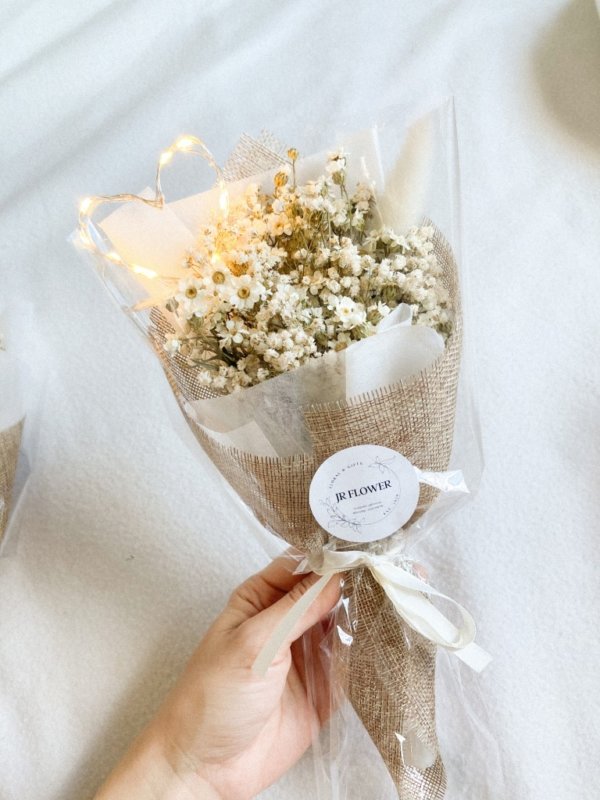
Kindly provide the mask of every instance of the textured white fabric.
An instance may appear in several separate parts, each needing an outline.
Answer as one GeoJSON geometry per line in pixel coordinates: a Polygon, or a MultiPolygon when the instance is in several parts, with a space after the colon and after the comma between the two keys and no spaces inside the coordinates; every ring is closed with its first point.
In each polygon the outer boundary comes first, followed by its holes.
{"type": "MultiPolygon", "coordinates": [[[[163,378],[149,350],[65,240],[74,225],[76,199],[86,194],[136,189],[146,184],[157,152],[183,130],[200,134],[222,158],[241,130],[255,133],[274,120],[279,135],[344,108],[374,119],[378,109],[431,88],[457,95],[464,199],[464,242],[470,270],[469,312],[487,468],[480,493],[427,544],[440,568],[435,583],[475,612],[481,642],[495,659],[479,679],[507,765],[507,800],[590,800],[600,796],[598,664],[598,509],[599,283],[598,256],[600,27],[593,0],[518,0],[495,4],[464,0],[441,2],[257,2],[5,0],[0,9],[1,205],[1,298],[34,303],[34,325],[14,345],[36,373],[48,369],[38,459],[17,556],[0,562],[0,797],[4,800],[74,800],[89,797],[164,694],[232,587],[265,562],[265,547],[252,524],[228,500],[220,480],[205,460],[199,463],[173,433],[163,406],[163,378]]],[[[311,797],[312,771],[307,759],[263,796],[272,800],[311,797]]]]}

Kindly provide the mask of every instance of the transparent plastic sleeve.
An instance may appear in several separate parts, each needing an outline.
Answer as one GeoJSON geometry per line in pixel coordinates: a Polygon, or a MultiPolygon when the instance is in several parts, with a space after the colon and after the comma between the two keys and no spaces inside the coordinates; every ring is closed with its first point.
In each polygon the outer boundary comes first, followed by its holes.
{"type": "Polygon", "coordinates": [[[230,198],[242,193],[249,182],[270,186],[286,152],[270,134],[242,138],[225,165],[215,189],[167,203],[158,180],[157,191],[111,198],[127,201],[96,226],[87,215],[91,202],[85,202],[84,226],[73,237],[75,244],[90,252],[107,287],[147,337],[161,363],[183,415],[175,423],[186,426],[237,495],[267,530],[288,543],[290,570],[318,572],[332,552],[352,567],[338,570],[343,577],[342,598],[325,626],[304,636],[308,691],[316,704],[326,690],[330,715],[321,732],[315,731],[313,751],[319,799],[364,800],[367,785],[369,800],[429,800],[503,797],[499,752],[483,720],[483,707],[469,669],[456,658],[459,646],[442,646],[408,608],[413,600],[430,605],[442,588],[419,558],[420,544],[459,503],[465,502],[477,487],[482,468],[481,447],[467,379],[464,335],[465,279],[461,266],[457,143],[453,104],[450,100],[423,114],[393,108],[368,129],[327,123],[292,139],[299,152],[311,154],[298,163],[299,180],[315,179],[327,151],[342,145],[349,152],[347,181],[372,180],[381,223],[400,233],[426,229],[450,307],[453,327],[446,339],[430,327],[411,324],[410,309],[400,306],[369,337],[258,384],[224,396],[206,387],[199,379],[199,368],[166,346],[176,323],[158,302],[154,272],[172,279],[226,186],[230,198]],[[408,522],[389,537],[359,545],[328,533],[313,516],[308,499],[311,482],[318,467],[336,452],[359,445],[379,445],[398,452],[411,462],[419,478],[418,506],[408,522]],[[471,786],[469,763],[487,764],[488,786],[471,786]]]}
{"type": "Polygon", "coordinates": [[[0,557],[8,557],[16,552],[24,502],[30,481],[36,435],[36,392],[26,368],[14,354],[15,333],[28,315],[27,309],[19,308],[0,312],[0,557]]]}

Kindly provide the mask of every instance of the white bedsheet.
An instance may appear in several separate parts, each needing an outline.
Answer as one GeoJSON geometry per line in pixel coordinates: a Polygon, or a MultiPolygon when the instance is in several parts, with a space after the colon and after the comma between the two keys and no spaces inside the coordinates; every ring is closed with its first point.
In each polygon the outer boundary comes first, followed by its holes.
{"type": "MultiPolygon", "coordinates": [[[[163,379],[152,355],[65,239],[74,226],[76,200],[89,193],[110,193],[144,186],[157,152],[183,130],[203,135],[221,158],[241,131],[257,132],[272,121],[284,133],[342,109],[363,110],[367,122],[384,106],[431,90],[455,92],[459,116],[464,204],[464,241],[470,272],[471,328],[487,467],[481,491],[472,503],[452,517],[430,548],[447,554],[442,588],[465,602],[477,615],[480,641],[496,658],[480,682],[505,759],[509,800],[593,800],[600,796],[598,663],[600,658],[598,557],[599,389],[599,319],[600,27],[593,0],[518,0],[495,4],[472,1],[256,2],[5,0],[0,7],[1,211],[0,299],[34,304],[35,327],[14,344],[36,373],[47,372],[39,450],[17,556],[0,560],[0,791],[1,800],[82,800],[91,794],[162,697],[232,587],[265,561],[265,551],[250,523],[227,500],[220,481],[209,465],[197,462],[173,433],[163,412],[163,379]]],[[[272,800],[311,797],[312,767],[307,760],[263,796],[272,800]]],[[[484,799],[465,790],[465,800],[484,799]]]]}

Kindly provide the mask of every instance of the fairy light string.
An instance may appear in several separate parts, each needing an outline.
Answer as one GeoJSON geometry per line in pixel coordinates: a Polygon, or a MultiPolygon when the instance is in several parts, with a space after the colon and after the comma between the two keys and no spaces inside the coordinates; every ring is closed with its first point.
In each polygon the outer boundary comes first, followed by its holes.
{"type": "Polygon", "coordinates": [[[164,168],[170,164],[176,154],[196,155],[204,159],[215,172],[219,191],[219,206],[223,217],[227,218],[229,211],[229,198],[226,182],[221,169],[208,148],[202,140],[192,135],[184,135],[179,137],[165,150],[159,156],[156,169],[154,197],[149,198],[129,193],[121,193],[109,196],[105,195],[91,196],[84,198],[79,205],[78,227],[79,231],[79,244],[85,249],[135,274],[165,283],[172,283],[174,278],[163,275],[141,264],[126,261],[114,248],[108,237],[94,222],[93,217],[101,207],[110,204],[122,204],[130,202],[138,202],[153,208],[162,209],[165,205],[165,198],[162,188],[161,179],[164,168]]]}

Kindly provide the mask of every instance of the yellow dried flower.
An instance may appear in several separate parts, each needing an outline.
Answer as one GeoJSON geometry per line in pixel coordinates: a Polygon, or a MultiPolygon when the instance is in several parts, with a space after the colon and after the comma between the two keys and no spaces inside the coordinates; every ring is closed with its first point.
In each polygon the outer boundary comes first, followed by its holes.
{"type": "Polygon", "coordinates": [[[246,274],[248,270],[246,264],[240,264],[236,262],[229,261],[228,265],[230,272],[237,277],[246,274]]]}
{"type": "Polygon", "coordinates": [[[288,149],[287,154],[288,158],[293,162],[295,162],[298,158],[299,154],[297,149],[295,148],[292,148],[288,149]]]}
{"type": "Polygon", "coordinates": [[[282,172],[277,172],[274,177],[274,183],[275,187],[280,188],[284,186],[288,183],[288,177],[286,173],[282,172]]]}

